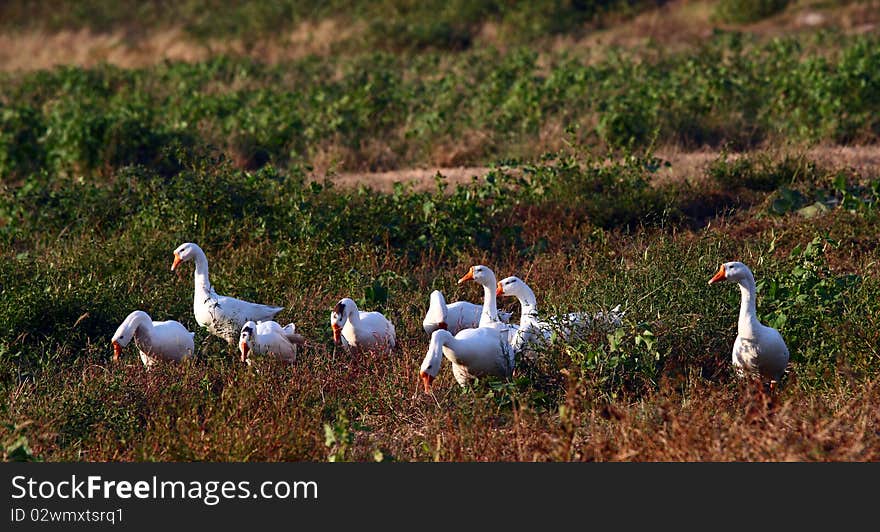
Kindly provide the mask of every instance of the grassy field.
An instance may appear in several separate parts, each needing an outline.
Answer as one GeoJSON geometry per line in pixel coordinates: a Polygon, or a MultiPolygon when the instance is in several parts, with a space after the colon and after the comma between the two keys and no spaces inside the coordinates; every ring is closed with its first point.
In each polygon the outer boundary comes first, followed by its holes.
{"type": "MultiPolygon", "coordinates": [[[[0,433],[5,460],[243,461],[702,460],[880,460],[880,246],[880,37],[870,15],[860,25],[842,22],[875,6],[876,2],[539,2],[527,8],[512,2],[361,2],[341,19],[332,3],[242,2],[227,10],[206,9],[210,1],[128,3],[92,0],[75,4],[8,2],[0,9],[0,35],[126,32],[133,41],[172,30],[206,46],[216,39],[243,42],[240,53],[223,47],[190,61],[7,68],[0,75],[0,433]],[[440,288],[450,301],[482,297],[477,285],[455,283],[475,263],[525,279],[536,292],[541,312],[600,311],[619,305],[627,312],[620,330],[545,349],[535,360],[519,360],[515,375],[459,388],[446,362],[429,396],[418,387],[418,371],[429,341],[421,326],[431,290],[440,288]],[[193,318],[191,264],[169,273],[174,248],[190,240],[205,249],[217,292],[285,307],[276,320],[294,323],[308,342],[295,365],[250,370],[225,343],[202,330],[193,318]],[[739,302],[735,286],[706,284],[721,262],[743,260],[756,273],[759,318],[780,330],[792,353],[790,372],[772,397],[733,376],[730,360],[739,302]],[[113,364],[110,337],[126,315],[136,308],[196,331],[196,359],[145,370],[132,346],[113,364]],[[399,345],[391,355],[350,356],[333,346],[328,315],[342,296],[386,314],[396,325],[399,345]],[[263,60],[259,53],[272,36],[333,23],[351,27],[329,46],[263,60]],[[706,38],[616,43],[586,49],[595,38],[643,27],[652,16],[687,22],[706,38]],[[450,181],[441,172],[426,183],[376,187],[368,172],[393,170],[403,178],[420,167],[480,167],[472,179],[450,181]],[[817,151],[857,145],[875,161],[816,157],[817,151]],[[686,167],[664,153],[710,153],[703,164],[686,167]],[[811,12],[825,18],[813,26],[794,23],[811,12]],[[54,16],[29,17],[32,8],[54,16]]],[[[519,306],[504,298],[502,306],[518,316],[519,306]]]]}

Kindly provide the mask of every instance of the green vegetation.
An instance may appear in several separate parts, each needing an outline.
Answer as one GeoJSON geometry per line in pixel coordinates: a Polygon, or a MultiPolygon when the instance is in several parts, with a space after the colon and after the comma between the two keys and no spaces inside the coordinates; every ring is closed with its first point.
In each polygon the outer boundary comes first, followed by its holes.
{"type": "MultiPolygon", "coordinates": [[[[506,54],[487,50],[447,57],[429,52],[412,59],[381,53],[353,56],[331,64],[315,58],[269,67],[247,59],[219,58],[199,64],[165,64],[143,70],[125,70],[108,66],[89,70],[67,68],[7,77],[0,82],[0,172],[21,177],[38,170],[92,172],[133,164],[166,166],[168,146],[217,145],[241,166],[254,169],[268,162],[280,167],[310,163],[321,154],[336,153],[339,169],[388,169],[432,162],[439,146],[454,146],[462,139],[475,139],[454,164],[484,164],[500,158],[540,156],[542,145],[538,141],[548,124],[562,124],[572,132],[575,142],[612,148],[643,148],[659,142],[691,147],[728,145],[741,149],[782,141],[845,143],[876,140],[880,132],[880,41],[874,36],[846,38],[832,55],[790,39],[775,40],[765,45],[747,47],[739,34],[720,34],[693,54],[662,54],[650,62],[629,58],[623,52],[591,66],[560,54],[539,65],[536,53],[521,48],[506,54]]],[[[562,147],[560,137],[549,148],[562,147]]]]}
{"type": "Polygon", "coordinates": [[[426,49],[460,50],[470,47],[485,24],[499,25],[506,42],[523,43],[550,35],[570,32],[609,13],[628,14],[662,2],[651,0],[548,0],[524,3],[511,0],[453,1],[431,0],[330,1],[300,0],[202,0],[160,1],[117,0],[45,1],[9,0],[0,7],[0,28],[20,30],[26,28],[54,31],[86,28],[95,32],[125,31],[135,34],[150,30],[180,27],[190,36],[200,41],[235,38],[251,44],[268,35],[290,31],[302,23],[331,19],[339,20],[344,26],[360,25],[365,29],[351,42],[342,44],[342,49],[354,49],[362,43],[387,50],[406,51],[426,49]]]}
{"type": "Polygon", "coordinates": [[[755,22],[776,14],[784,10],[790,2],[789,0],[720,0],[717,4],[715,12],[719,19],[725,22],[741,24],[755,22]]]}
{"type": "MultiPolygon", "coordinates": [[[[803,146],[877,141],[880,130],[880,44],[876,35],[850,36],[829,32],[759,41],[739,32],[718,32],[692,50],[617,51],[589,59],[568,50],[539,52],[536,34],[581,32],[585,23],[649,8],[647,2],[443,3],[355,2],[347,17],[366,23],[376,49],[274,64],[223,56],[197,63],[164,63],[142,69],[66,67],[0,76],[0,432],[6,460],[877,460],[880,447],[878,368],[880,281],[875,273],[880,254],[880,173],[815,160],[803,146]],[[542,314],[626,310],[622,328],[543,350],[535,360],[521,360],[512,379],[488,379],[459,390],[445,362],[431,397],[420,392],[416,376],[428,342],[421,325],[431,289],[441,289],[450,301],[480,299],[477,287],[455,283],[472,264],[487,264],[500,276],[519,275],[535,290],[542,314]],[[193,320],[191,267],[169,273],[174,247],[196,241],[207,253],[218,292],[285,307],[277,321],[295,323],[308,342],[295,365],[250,370],[223,341],[208,336],[193,320]],[[760,320],[780,329],[792,353],[791,371],[772,399],[734,378],[729,366],[740,293],[732,285],[706,285],[719,263],[740,259],[756,272],[760,320]],[[157,320],[176,318],[196,333],[196,360],[146,371],[130,346],[115,365],[109,338],[124,317],[139,308],[157,320]],[[384,313],[395,323],[400,347],[390,356],[349,356],[333,348],[329,311],[342,296],[384,313]],[[429,190],[397,183],[390,192],[333,184],[334,170],[388,169],[435,163],[486,165],[467,183],[451,183],[440,173],[429,190]],[[661,157],[662,148],[706,148],[721,150],[706,167],[689,173],[661,157]],[[496,23],[522,36],[509,50],[470,45],[483,22],[496,23]]],[[[256,36],[327,16],[337,3],[232,3],[229,11],[245,23],[226,27],[215,8],[200,18],[186,14],[204,1],[136,3],[147,30],[181,19],[208,38],[250,31],[256,36]]],[[[58,12],[43,28],[114,27],[133,3],[40,3],[58,12]]],[[[12,1],[0,13],[15,13],[29,3],[12,1]]],[[[515,303],[499,302],[517,316],[515,303]]]]}
{"type": "Polygon", "coordinates": [[[357,436],[392,429],[390,414],[400,404],[429,413],[436,405],[410,399],[426,342],[420,324],[429,290],[439,287],[453,299],[477,299],[477,292],[453,283],[472,263],[489,263],[500,274],[529,273],[546,312],[607,309],[619,303],[628,311],[623,329],[545,351],[537,362],[523,362],[515,380],[480,383],[471,394],[459,395],[447,370],[438,381],[447,414],[461,423],[472,410],[490,408],[506,419],[513,407],[540,414],[558,411],[572,386],[585,387],[591,399],[574,410],[609,401],[649,398],[664,384],[695,374],[712,381],[729,382],[729,355],[739,292],[705,285],[718,262],[738,257],[753,265],[761,287],[761,319],[781,327],[792,350],[796,380],[787,389],[792,396],[824,388],[842,367],[855,382],[873,378],[876,365],[876,322],[864,318],[878,313],[880,285],[862,269],[876,259],[876,247],[852,256],[862,240],[877,238],[877,179],[823,170],[805,160],[714,162],[713,175],[752,165],[753,182],[705,181],[703,185],[648,186],[663,161],[632,156],[619,163],[563,152],[534,164],[498,167],[473,184],[419,193],[400,186],[391,195],[306,181],[302,170],[283,174],[269,165],[254,173],[237,170],[226,158],[182,150],[169,157],[180,170],[168,176],[142,166],[126,166],[104,181],[34,175],[19,187],[7,187],[3,202],[5,252],[0,262],[2,382],[12,397],[5,415],[16,422],[59,423],[52,435],[24,429],[37,456],[49,459],[120,456],[129,459],[324,459],[369,459],[376,452],[407,459],[430,459],[434,451],[413,448],[407,439],[357,436]],[[292,319],[311,343],[297,365],[273,375],[253,374],[237,364],[226,345],[208,337],[192,320],[190,278],[168,274],[171,249],[184,240],[199,241],[209,253],[215,285],[223,292],[287,306],[279,320],[292,319]],[[159,318],[176,318],[197,331],[198,361],[147,373],[130,353],[121,365],[110,364],[109,336],[128,311],[140,308],[159,318]],[[345,295],[389,314],[397,325],[402,349],[389,359],[334,356],[326,317],[334,302],[345,295]],[[239,408],[263,409],[279,393],[288,403],[273,406],[259,432],[268,440],[229,447],[219,441],[198,452],[196,430],[166,423],[189,418],[191,409],[212,405],[202,420],[227,435],[255,428],[239,408]],[[809,218],[793,211],[779,216],[771,207],[768,181],[790,190],[824,190],[827,211],[809,218]],[[687,230],[734,208],[737,213],[721,230],[691,232],[687,230]],[[753,232],[748,240],[729,239],[727,229],[753,232]],[[830,268],[826,255],[847,261],[843,272],[830,268]],[[861,198],[861,209],[844,208],[846,195],[861,198]],[[183,430],[187,442],[169,446],[164,441],[183,430]]]}

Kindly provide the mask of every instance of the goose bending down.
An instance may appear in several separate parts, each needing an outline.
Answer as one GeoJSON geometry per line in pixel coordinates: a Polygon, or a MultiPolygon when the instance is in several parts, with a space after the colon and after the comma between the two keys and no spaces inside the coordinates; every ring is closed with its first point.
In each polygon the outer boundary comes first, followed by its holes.
{"type": "Polygon", "coordinates": [[[517,353],[530,344],[546,345],[552,341],[554,333],[564,342],[581,337],[592,330],[610,331],[621,326],[624,313],[620,311],[619,305],[612,309],[608,313],[600,312],[592,316],[585,312],[570,313],[560,316],[554,316],[545,321],[539,319],[535,293],[521,278],[511,276],[497,282],[496,296],[516,296],[521,306],[521,316],[520,325],[512,344],[517,353]]]}
{"type": "Polygon", "coordinates": [[[395,326],[379,312],[371,311],[360,311],[354,301],[349,298],[343,298],[335,306],[331,314],[330,323],[336,345],[342,343],[347,350],[355,349],[360,350],[381,350],[389,353],[396,343],[395,326]]]}
{"type": "Polygon", "coordinates": [[[195,264],[194,283],[194,313],[196,322],[214,335],[224,339],[231,345],[235,343],[244,324],[249,321],[269,321],[284,308],[254,303],[226,296],[218,295],[211,285],[209,279],[207,258],[202,249],[194,243],[183,243],[174,252],[174,260],[170,270],[174,271],[183,262],[192,260],[195,264]]]}
{"type": "Polygon", "coordinates": [[[161,321],[153,321],[146,312],[136,310],[129,314],[118,328],[113,336],[111,341],[114,351],[114,361],[118,360],[119,356],[124,348],[134,339],[135,345],[139,351],[141,360],[148,369],[161,360],[173,361],[178,362],[193,355],[194,347],[193,333],[187,330],[185,326],[175,320],[161,321]]]}
{"type": "Polygon", "coordinates": [[[249,321],[243,326],[239,339],[239,349],[241,353],[241,361],[252,365],[252,355],[272,355],[285,362],[295,363],[297,354],[297,346],[305,343],[304,338],[295,331],[295,325],[291,323],[284,327],[273,320],[259,322],[249,321]]]}
{"type": "MultiPolygon", "coordinates": [[[[430,335],[437,329],[447,329],[454,335],[465,328],[478,328],[483,306],[465,301],[460,301],[448,304],[440,290],[435,290],[430,294],[428,310],[423,321],[423,327],[426,333],[430,335]]],[[[511,317],[510,313],[498,312],[499,318],[502,322],[507,323],[511,317]]]]}
{"type": "Polygon", "coordinates": [[[756,312],[756,286],[753,274],[747,266],[740,262],[728,262],[722,264],[716,274],[709,281],[709,285],[726,280],[735,282],[739,285],[741,293],[741,303],[737,329],[738,333],[733,346],[732,361],[737,374],[742,376],[746,373],[757,374],[772,388],[783,376],[790,357],[789,351],[778,330],[759,323],[756,312]]]}
{"type": "Polygon", "coordinates": [[[432,333],[427,353],[420,368],[420,378],[424,385],[425,393],[430,393],[432,384],[438,373],[444,356],[452,363],[452,369],[455,380],[463,387],[472,379],[487,376],[510,377],[514,368],[514,354],[508,339],[506,329],[498,327],[480,327],[465,329],[453,336],[449,330],[438,329],[432,333]]]}

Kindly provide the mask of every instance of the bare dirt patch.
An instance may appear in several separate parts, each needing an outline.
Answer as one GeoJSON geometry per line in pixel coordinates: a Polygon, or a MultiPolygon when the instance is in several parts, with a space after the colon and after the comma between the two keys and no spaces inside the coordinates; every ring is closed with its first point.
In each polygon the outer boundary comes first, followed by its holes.
{"type": "MultiPolygon", "coordinates": [[[[392,191],[395,183],[404,183],[420,191],[435,189],[435,178],[439,172],[450,186],[469,183],[474,177],[483,178],[491,168],[484,166],[462,166],[452,167],[436,166],[423,168],[403,169],[381,172],[364,172],[318,173],[313,178],[321,180],[325,178],[342,187],[356,187],[362,185],[384,193],[392,191]]],[[[880,173],[880,145],[862,146],[821,146],[798,151],[780,151],[773,156],[780,157],[787,155],[802,155],[827,168],[850,168],[860,175],[875,177],[880,173]]],[[[655,184],[663,184],[675,181],[693,182],[705,179],[707,167],[722,155],[718,150],[707,150],[686,152],[669,148],[656,153],[659,158],[669,162],[670,166],[662,168],[658,171],[655,184]]],[[[732,153],[728,157],[735,158],[744,154],[732,153]]]]}
{"type": "Polygon", "coordinates": [[[412,186],[417,191],[433,190],[436,185],[436,177],[439,173],[449,185],[463,184],[471,181],[474,177],[481,178],[489,171],[489,167],[432,167],[430,168],[420,168],[396,170],[383,172],[347,172],[336,174],[319,174],[314,177],[318,179],[327,178],[337,186],[348,187],[356,187],[362,185],[383,192],[391,192],[396,182],[412,186]]]}

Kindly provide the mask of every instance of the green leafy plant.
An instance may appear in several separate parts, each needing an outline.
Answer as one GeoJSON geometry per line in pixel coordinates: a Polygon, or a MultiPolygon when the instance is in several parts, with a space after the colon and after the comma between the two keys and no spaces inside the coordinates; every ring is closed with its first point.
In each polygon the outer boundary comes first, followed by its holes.
{"type": "Polygon", "coordinates": [[[351,447],[354,441],[354,433],[348,418],[344,412],[339,411],[333,423],[324,423],[325,446],[330,450],[327,459],[330,462],[340,462],[350,460],[351,447]]]}
{"type": "Polygon", "coordinates": [[[794,359],[814,364],[821,364],[840,353],[839,348],[822,341],[823,336],[843,310],[848,295],[861,281],[859,277],[851,274],[835,274],[829,267],[825,257],[827,248],[838,246],[838,242],[827,237],[817,236],[804,246],[797,245],[789,254],[789,268],[785,274],[762,278],[757,281],[757,288],[761,296],[761,317],[767,325],[781,330],[794,359]]]}
{"type": "Polygon", "coordinates": [[[25,428],[32,423],[29,422],[20,424],[6,423],[4,425],[9,435],[3,439],[3,461],[8,462],[26,462],[41,461],[31,450],[27,436],[23,433],[25,428]]]}

